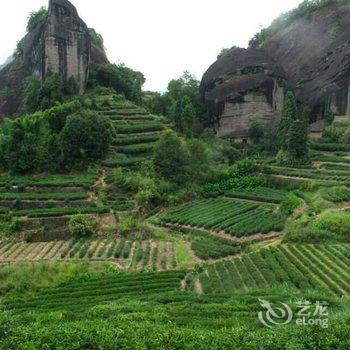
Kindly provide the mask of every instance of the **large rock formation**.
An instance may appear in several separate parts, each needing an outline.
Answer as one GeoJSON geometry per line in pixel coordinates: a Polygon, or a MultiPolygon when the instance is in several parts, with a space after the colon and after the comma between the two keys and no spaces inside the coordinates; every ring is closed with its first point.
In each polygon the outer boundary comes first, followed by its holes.
{"type": "Polygon", "coordinates": [[[10,64],[0,71],[0,114],[10,115],[21,111],[26,77],[33,75],[43,81],[49,74],[59,74],[62,78],[67,79],[74,76],[81,92],[83,92],[87,81],[89,65],[92,63],[108,62],[104,50],[93,44],[88,27],[78,15],[76,8],[67,0],[50,0],[49,5],[49,14],[47,20],[35,28],[24,37],[21,42],[21,52],[17,58],[10,64]]]}
{"type": "Polygon", "coordinates": [[[350,30],[350,4],[336,7],[325,7],[315,12],[310,16],[304,16],[293,21],[273,34],[258,47],[246,49],[233,49],[218,59],[204,74],[201,85],[203,96],[209,107],[210,114],[214,121],[218,136],[246,137],[250,121],[268,121],[279,116],[283,101],[283,90],[292,90],[295,94],[297,101],[308,105],[312,111],[312,122],[321,119],[330,108],[335,114],[350,115],[350,30]]]}
{"type": "Polygon", "coordinates": [[[209,112],[212,117],[217,132],[217,136],[222,137],[226,136],[237,137],[246,137],[248,128],[251,122],[256,121],[264,123],[276,117],[280,114],[283,103],[283,99],[284,73],[280,66],[262,50],[248,50],[236,48],[228,52],[209,68],[203,77],[201,87],[205,92],[205,98],[208,103],[209,112]]]}

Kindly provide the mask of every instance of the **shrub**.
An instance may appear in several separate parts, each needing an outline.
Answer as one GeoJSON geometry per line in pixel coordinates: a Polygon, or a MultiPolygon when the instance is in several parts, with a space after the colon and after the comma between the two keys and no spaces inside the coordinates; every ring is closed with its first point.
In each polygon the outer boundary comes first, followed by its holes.
{"type": "Polygon", "coordinates": [[[2,140],[3,142],[1,146],[2,156],[5,164],[5,168],[14,173],[27,173],[49,168],[53,164],[52,159],[55,155],[50,152],[52,139],[51,138],[48,123],[43,120],[41,115],[33,115],[22,118],[18,118],[14,120],[9,120],[4,123],[3,127],[5,132],[2,140]]]}
{"type": "Polygon", "coordinates": [[[249,137],[253,142],[255,144],[259,143],[263,137],[264,135],[264,126],[257,122],[253,122],[250,126],[248,131],[249,135],[249,137]]]}
{"type": "Polygon", "coordinates": [[[286,214],[290,214],[294,212],[294,210],[298,208],[300,206],[301,202],[301,200],[293,193],[289,193],[288,195],[288,199],[282,202],[281,208],[281,212],[286,214]]]}
{"type": "Polygon", "coordinates": [[[74,95],[79,92],[79,88],[76,82],[74,77],[71,77],[67,80],[62,79],[62,77],[57,74],[52,74],[46,78],[44,82],[39,81],[35,76],[32,76],[27,79],[27,83],[25,93],[25,103],[27,112],[31,113],[40,110],[44,110],[53,107],[58,102],[62,102],[65,96],[70,96],[74,95]]]}
{"type": "Polygon", "coordinates": [[[317,243],[322,242],[350,242],[350,213],[345,211],[336,211],[328,210],[323,212],[319,216],[312,218],[304,215],[296,221],[289,222],[286,228],[285,233],[284,240],[288,242],[310,243],[313,242],[317,243]]]}
{"type": "Polygon", "coordinates": [[[84,164],[88,161],[95,160],[105,155],[112,140],[111,125],[108,119],[88,110],[84,110],[67,117],[66,123],[60,134],[60,141],[62,149],[63,159],[64,163],[71,167],[84,164]]]}
{"type": "Polygon", "coordinates": [[[320,193],[322,197],[322,198],[328,201],[336,203],[338,202],[349,201],[350,199],[350,191],[347,187],[343,186],[337,186],[333,187],[327,187],[320,189],[320,193]]]}
{"type": "Polygon", "coordinates": [[[258,165],[256,161],[255,160],[250,158],[247,158],[236,162],[231,169],[231,176],[237,176],[241,177],[244,176],[248,176],[258,172],[260,170],[258,165]]]}
{"type": "Polygon", "coordinates": [[[342,136],[341,137],[340,141],[346,143],[350,143],[350,127],[348,127],[344,132],[342,136]]]}
{"type": "Polygon", "coordinates": [[[36,28],[39,24],[41,24],[45,22],[49,15],[49,14],[45,7],[41,7],[38,11],[34,12],[31,12],[28,18],[27,27],[27,32],[29,32],[36,28]]]}
{"type": "Polygon", "coordinates": [[[141,102],[141,88],[145,81],[143,74],[135,71],[127,67],[123,64],[118,65],[107,63],[101,64],[94,64],[90,69],[88,85],[91,89],[99,85],[105,87],[112,88],[118,93],[124,94],[126,98],[137,102],[141,102]]]}
{"type": "Polygon", "coordinates": [[[326,230],[332,232],[337,235],[342,237],[348,241],[350,238],[350,213],[346,212],[325,211],[319,215],[315,221],[314,226],[322,230],[326,230]]]}
{"type": "Polygon", "coordinates": [[[224,163],[230,165],[234,164],[234,163],[242,158],[242,152],[234,146],[235,145],[226,140],[214,139],[209,140],[206,138],[211,135],[207,133],[201,137],[208,142],[209,142],[211,147],[213,160],[217,163],[224,163]]]}
{"type": "Polygon", "coordinates": [[[178,183],[183,183],[187,180],[186,168],[189,163],[189,154],[185,142],[172,131],[167,131],[163,135],[156,145],[154,151],[154,160],[155,170],[164,178],[173,182],[178,183]]]}
{"type": "Polygon", "coordinates": [[[189,155],[189,163],[187,168],[190,180],[195,183],[199,183],[204,182],[210,177],[210,173],[213,165],[212,154],[207,144],[202,141],[198,139],[191,139],[186,142],[189,155]]]}
{"type": "Polygon", "coordinates": [[[68,224],[68,229],[71,234],[76,237],[85,237],[90,236],[95,233],[98,228],[98,224],[96,220],[93,215],[89,215],[77,214],[71,217],[68,224]]]}
{"type": "Polygon", "coordinates": [[[339,141],[343,134],[343,129],[330,125],[325,128],[322,135],[325,139],[326,137],[328,141],[334,143],[339,142],[339,141]]]}
{"type": "Polygon", "coordinates": [[[128,216],[123,219],[119,226],[119,230],[121,234],[126,234],[130,233],[138,227],[138,222],[136,218],[132,216],[128,216]]]}

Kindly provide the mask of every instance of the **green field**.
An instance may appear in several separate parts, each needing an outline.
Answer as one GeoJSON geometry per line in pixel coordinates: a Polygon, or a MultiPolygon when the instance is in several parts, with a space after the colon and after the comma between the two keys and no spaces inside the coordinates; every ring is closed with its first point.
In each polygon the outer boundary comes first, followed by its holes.
{"type": "Polygon", "coordinates": [[[338,295],[349,295],[350,291],[350,261],[347,253],[348,245],[329,246],[325,245],[284,245],[282,246],[265,249],[255,253],[246,254],[241,258],[225,261],[205,267],[198,277],[204,293],[214,293],[234,291],[240,291],[263,288],[267,288],[275,285],[288,284],[303,290],[314,289],[319,289],[332,292],[338,295]]]}
{"type": "Polygon", "coordinates": [[[275,206],[268,204],[257,204],[249,202],[243,202],[226,198],[213,199],[197,201],[185,204],[168,212],[160,217],[162,222],[167,223],[183,225],[215,231],[223,231],[238,237],[251,235],[257,233],[267,233],[273,231],[278,231],[282,230],[285,219],[284,215],[275,213],[275,206]]]}
{"type": "Polygon", "coordinates": [[[235,198],[249,199],[250,200],[265,202],[269,202],[278,204],[282,202],[288,198],[286,191],[271,188],[263,187],[255,187],[257,188],[237,189],[231,190],[225,192],[225,196],[235,198]]]}

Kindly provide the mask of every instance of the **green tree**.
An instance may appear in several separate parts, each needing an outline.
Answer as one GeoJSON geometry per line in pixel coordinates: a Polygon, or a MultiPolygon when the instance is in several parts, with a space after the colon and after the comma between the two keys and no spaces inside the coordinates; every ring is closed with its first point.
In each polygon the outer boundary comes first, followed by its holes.
{"type": "Polygon", "coordinates": [[[190,136],[193,134],[196,117],[196,112],[192,103],[188,96],[184,96],[184,97],[178,100],[174,101],[171,110],[170,114],[173,122],[174,129],[179,132],[188,135],[186,136],[190,136]]]}
{"type": "Polygon", "coordinates": [[[50,133],[48,125],[46,121],[42,119],[41,115],[35,115],[17,119],[13,121],[7,121],[6,130],[6,136],[3,141],[2,149],[5,154],[5,158],[7,162],[7,166],[10,171],[14,173],[31,173],[37,171],[41,171],[49,167],[52,155],[49,153],[50,133]]]}
{"type": "Polygon", "coordinates": [[[182,101],[182,105],[181,118],[183,126],[182,128],[184,133],[188,136],[191,136],[193,133],[196,120],[196,112],[194,107],[189,97],[185,96],[182,101]]]}
{"type": "Polygon", "coordinates": [[[299,159],[307,156],[308,152],[308,129],[303,120],[293,120],[290,126],[287,138],[287,149],[289,153],[295,159],[299,159]]]}
{"type": "Polygon", "coordinates": [[[328,125],[331,125],[333,122],[335,117],[333,112],[329,109],[328,108],[325,112],[325,120],[328,125]]]}
{"type": "Polygon", "coordinates": [[[189,163],[189,157],[188,150],[184,142],[175,132],[171,131],[166,131],[162,136],[155,147],[154,154],[154,163],[155,169],[160,176],[172,182],[179,183],[184,183],[187,178],[187,171],[186,169],[189,163]]]}
{"type": "Polygon", "coordinates": [[[169,115],[169,106],[171,105],[171,101],[169,96],[167,93],[151,92],[152,93],[149,92],[145,93],[143,99],[143,103],[144,107],[148,109],[151,113],[158,115],[165,116],[169,115]]]}
{"type": "Polygon", "coordinates": [[[38,11],[30,13],[27,24],[27,32],[29,32],[36,28],[39,24],[41,24],[45,22],[49,15],[49,14],[45,7],[41,7],[38,11]]]}
{"type": "Polygon", "coordinates": [[[88,88],[94,88],[98,86],[113,88],[117,93],[124,94],[126,98],[136,102],[141,103],[142,87],[145,82],[144,75],[140,72],[135,71],[127,67],[123,64],[116,65],[116,64],[105,63],[103,64],[94,64],[90,69],[88,84],[88,88]]]}
{"type": "Polygon", "coordinates": [[[41,101],[40,93],[41,87],[41,82],[36,78],[34,76],[30,76],[27,80],[26,88],[25,93],[25,104],[27,112],[31,113],[37,111],[41,101]]]}
{"type": "Polygon", "coordinates": [[[173,113],[174,109],[174,105],[181,105],[181,116],[186,106],[186,113],[188,116],[192,115],[191,120],[194,118],[194,123],[198,120],[202,121],[205,114],[205,107],[202,102],[201,97],[199,91],[199,86],[200,82],[191,74],[188,72],[184,72],[184,74],[178,79],[171,80],[168,85],[168,90],[166,94],[169,100],[170,105],[168,114],[171,119],[179,116],[173,113]]]}
{"type": "Polygon", "coordinates": [[[83,110],[67,117],[66,123],[60,134],[60,140],[64,164],[73,167],[84,165],[86,162],[98,159],[105,155],[111,142],[112,138],[111,132],[112,128],[111,124],[108,118],[99,115],[89,110],[83,110]]]}
{"type": "Polygon", "coordinates": [[[285,96],[285,98],[282,113],[280,122],[279,127],[279,140],[280,148],[284,149],[284,151],[287,147],[287,137],[289,130],[291,124],[293,120],[295,120],[297,116],[297,106],[292,92],[288,91],[285,96]]]}
{"type": "Polygon", "coordinates": [[[278,155],[278,160],[283,163],[305,162],[307,158],[309,150],[308,145],[308,113],[305,109],[299,112],[292,92],[287,92],[282,113],[279,129],[280,151],[278,155]]]}
{"type": "Polygon", "coordinates": [[[250,126],[248,131],[249,137],[253,142],[254,144],[258,144],[262,139],[264,136],[264,126],[261,124],[257,122],[253,122],[250,126]]]}
{"type": "Polygon", "coordinates": [[[48,109],[54,106],[58,102],[62,102],[65,97],[75,95],[79,92],[78,86],[74,77],[70,77],[69,79],[65,81],[58,74],[54,74],[47,77],[44,82],[40,82],[36,77],[32,76],[27,79],[27,83],[25,93],[25,104],[27,112],[32,113],[39,110],[43,110],[48,109]]]}
{"type": "Polygon", "coordinates": [[[188,177],[191,182],[198,183],[208,181],[214,164],[213,159],[212,153],[207,144],[201,140],[192,138],[187,141],[187,146],[189,154],[189,161],[187,169],[188,177]]]}
{"type": "Polygon", "coordinates": [[[154,199],[158,197],[157,189],[156,184],[154,179],[148,176],[142,178],[139,184],[138,192],[137,192],[135,196],[135,200],[137,204],[139,213],[143,215],[147,213],[151,209],[153,202],[154,199]]]}

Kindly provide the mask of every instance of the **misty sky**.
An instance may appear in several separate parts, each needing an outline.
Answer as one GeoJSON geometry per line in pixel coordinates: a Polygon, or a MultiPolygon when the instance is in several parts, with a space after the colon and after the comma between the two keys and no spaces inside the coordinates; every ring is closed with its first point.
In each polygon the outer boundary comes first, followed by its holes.
{"type": "MultiPolygon", "coordinates": [[[[194,73],[199,80],[209,66],[223,47],[239,46],[246,47],[249,40],[258,30],[260,26],[266,26],[281,13],[289,10],[297,6],[302,0],[245,0],[241,1],[233,0],[97,0],[70,0],[78,9],[79,14],[89,27],[94,27],[104,38],[108,56],[111,62],[122,62],[134,69],[143,72],[147,80],[144,88],[148,90],[164,91],[169,81],[180,76],[186,70],[194,73]]],[[[1,0],[0,25],[0,64],[13,52],[18,40],[24,36],[28,14],[48,4],[48,0],[1,0]]]]}

